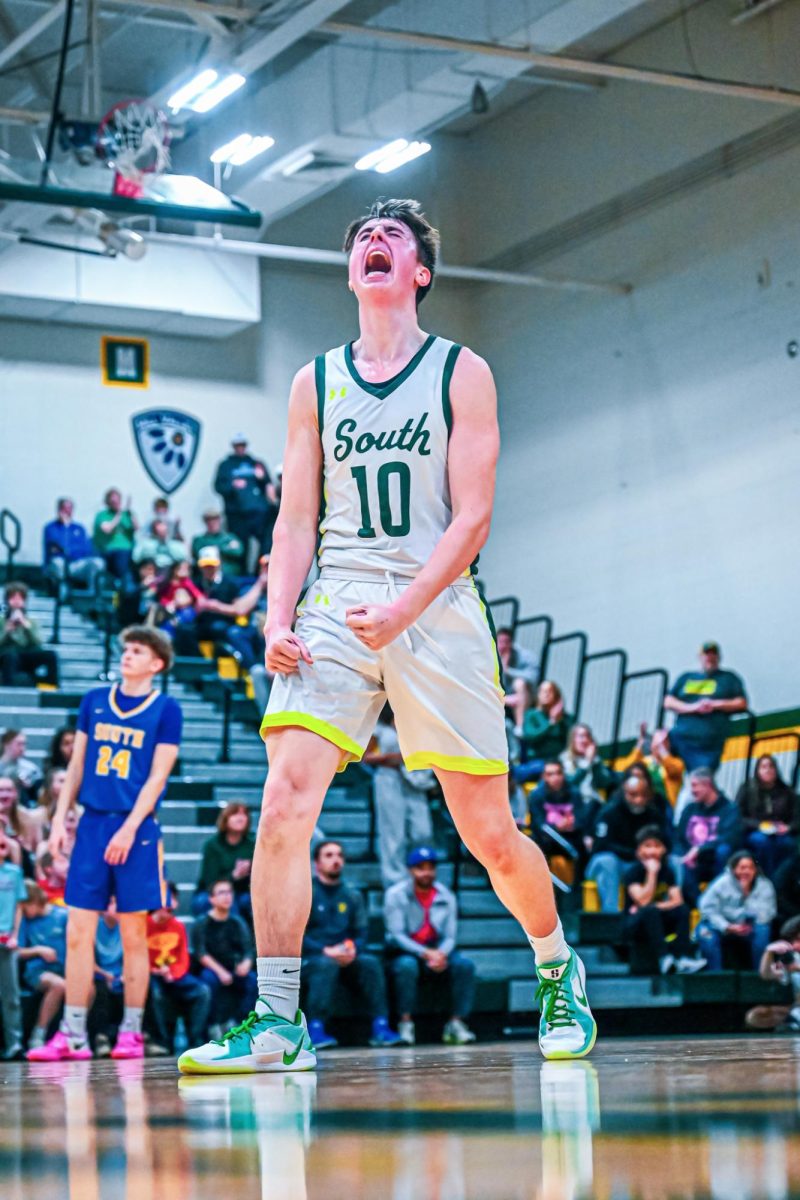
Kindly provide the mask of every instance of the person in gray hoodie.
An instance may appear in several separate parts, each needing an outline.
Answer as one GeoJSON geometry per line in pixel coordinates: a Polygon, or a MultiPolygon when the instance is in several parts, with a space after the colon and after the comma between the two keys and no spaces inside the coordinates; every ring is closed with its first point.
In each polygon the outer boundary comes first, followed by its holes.
{"type": "Polygon", "coordinates": [[[724,949],[736,947],[749,949],[753,969],[757,969],[770,938],[771,924],[776,915],[777,907],[775,890],[772,884],[762,873],[751,852],[742,850],[732,855],[723,874],[712,882],[700,898],[701,921],[697,932],[702,954],[707,959],[709,970],[722,970],[724,949]]]}
{"type": "Polygon", "coordinates": [[[387,948],[390,954],[389,969],[394,985],[399,1018],[398,1032],[402,1042],[412,1046],[415,1041],[414,1015],[417,1003],[417,988],[421,977],[449,984],[449,997],[452,1015],[444,1027],[443,1041],[448,1044],[465,1044],[476,1040],[466,1023],[473,1005],[475,986],[475,964],[456,949],[457,905],[455,895],[436,879],[437,852],[432,846],[416,846],[407,855],[408,878],[393,885],[385,894],[384,903],[387,948]]]}

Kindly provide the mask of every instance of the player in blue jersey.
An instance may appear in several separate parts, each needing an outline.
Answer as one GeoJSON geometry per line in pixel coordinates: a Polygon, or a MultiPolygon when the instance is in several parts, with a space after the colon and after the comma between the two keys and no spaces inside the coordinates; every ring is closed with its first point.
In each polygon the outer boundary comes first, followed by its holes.
{"type": "Polygon", "coordinates": [[[154,687],[154,678],[172,664],[172,647],[168,638],[153,628],[135,626],[122,632],[121,684],[89,690],[80,704],[74,749],[54,818],[49,842],[52,854],[59,852],[64,836],[64,816],[75,799],[83,808],[67,879],[65,900],[69,910],[64,1017],[57,1033],[44,1045],[27,1053],[31,1062],[92,1058],[85,1025],[93,987],[95,934],[99,915],[115,895],[124,952],[124,1016],[112,1058],[141,1058],[145,1054],[141,1029],[150,976],[146,931],[147,912],[166,904],[161,832],[154,814],[178,755],[183,715],[176,701],[154,687]]]}

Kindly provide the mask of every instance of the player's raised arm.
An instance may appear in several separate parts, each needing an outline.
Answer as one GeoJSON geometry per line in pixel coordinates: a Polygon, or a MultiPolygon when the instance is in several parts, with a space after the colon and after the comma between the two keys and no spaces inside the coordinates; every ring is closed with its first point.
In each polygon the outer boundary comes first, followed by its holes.
{"type": "Polygon", "coordinates": [[[322,451],[316,411],[316,392],[313,362],[302,368],[295,377],[290,395],[281,505],[274,531],[269,574],[269,597],[266,628],[266,665],[268,670],[284,674],[295,672],[299,657],[310,663],[311,657],[305,645],[292,631],[297,601],[312,562],[317,539],[321,497],[322,451]]]}

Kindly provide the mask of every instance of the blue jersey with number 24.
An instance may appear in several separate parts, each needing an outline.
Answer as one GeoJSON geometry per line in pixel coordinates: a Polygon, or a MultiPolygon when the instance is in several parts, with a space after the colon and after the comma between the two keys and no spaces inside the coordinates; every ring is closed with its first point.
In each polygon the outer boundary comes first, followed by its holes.
{"type": "Polygon", "coordinates": [[[155,747],[160,744],[180,745],[182,711],[175,700],[159,691],[152,691],[146,696],[126,696],[117,684],[109,688],[96,688],[85,694],[80,705],[77,728],[87,735],[88,742],[79,802],[90,810],[123,814],[131,811],[150,773],[155,747]]]}

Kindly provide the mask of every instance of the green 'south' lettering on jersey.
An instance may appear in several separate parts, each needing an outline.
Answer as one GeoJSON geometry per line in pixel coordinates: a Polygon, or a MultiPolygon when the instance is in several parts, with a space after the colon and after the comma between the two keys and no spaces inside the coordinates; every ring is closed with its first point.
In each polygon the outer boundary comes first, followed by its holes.
{"type": "Polygon", "coordinates": [[[416,450],[422,456],[429,456],[431,452],[429,447],[430,433],[426,427],[428,412],[423,412],[414,428],[411,417],[399,430],[380,431],[377,435],[368,431],[358,434],[358,422],[352,418],[345,418],[336,426],[336,445],[333,452],[335,459],[340,462],[345,461],[354,450],[358,453],[365,453],[373,449],[382,450],[401,450],[410,453],[416,450]]]}

